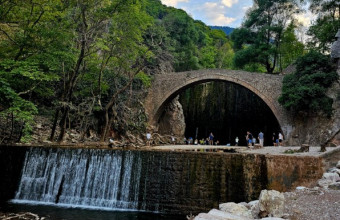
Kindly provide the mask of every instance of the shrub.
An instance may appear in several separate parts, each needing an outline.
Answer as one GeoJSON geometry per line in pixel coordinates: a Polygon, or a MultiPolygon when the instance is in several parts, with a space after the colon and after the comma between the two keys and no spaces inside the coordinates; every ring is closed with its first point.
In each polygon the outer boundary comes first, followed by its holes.
{"type": "Polygon", "coordinates": [[[329,57],[320,53],[312,51],[296,60],[296,72],[292,74],[285,76],[283,80],[282,94],[279,98],[279,103],[289,110],[292,110],[296,112],[303,112],[307,113],[320,111],[324,113],[329,117],[332,115],[332,108],[333,100],[326,96],[326,91],[332,84],[332,83],[338,79],[338,75],[335,70],[329,57]]]}

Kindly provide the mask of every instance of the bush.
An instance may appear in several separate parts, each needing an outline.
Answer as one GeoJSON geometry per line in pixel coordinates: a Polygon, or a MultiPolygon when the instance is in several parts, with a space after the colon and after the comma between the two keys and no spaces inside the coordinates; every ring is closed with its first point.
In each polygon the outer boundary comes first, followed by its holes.
{"type": "Polygon", "coordinates": [[[338,79],[338,75],[335,70],[328,56],[319,53],[314,51],[312,51],[296,60],[296,72],[292,74],[285,76],[283,80],[282,94],[279,98],[279,103],[289,110],[292,110],[296,112],[303,112],[307,113],[320,111],[324,113],[329,117],[332,115],[332,108],[333,100],[326,96],[326,91],[332,84],[332,83],[338,79]]]}

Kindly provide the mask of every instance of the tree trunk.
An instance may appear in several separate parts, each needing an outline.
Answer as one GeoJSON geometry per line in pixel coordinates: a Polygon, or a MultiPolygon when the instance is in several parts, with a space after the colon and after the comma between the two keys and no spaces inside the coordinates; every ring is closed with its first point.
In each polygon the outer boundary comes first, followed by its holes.
{"type": "MultiPolygon", "coordinates": [[[[65,101],[68,103],[72,100],[73,90],[76,84],[76,82],[79,76],[80,70],[81,65],[85,56],[85,51],[87,40],[87,32],[88,26],[86,22],[86,18],[85,11],[86,9],[81,7],[82,28],[79,31],[81,36],[81,40],[80,51],[74,70],[67,84],[67,86],[64,92],[63,97],[65,97],[65,101]]],[[[61,130],[58,138],[58,142],[60,142],[63,140],[66,129],[67,118],[69,111],[69,107],[67,106],[68,107],[63,107],[63,114],[60,123],[61,130]]]]}
{"type": "Polygon", "coordinates": [[[142,66],[140,66],[135,72],[130,75],[130,78],[128,83],[113,94],[110,101],[109,102],[106,106],[105,109],[105,123],[103,131],[102,129],[101,139],[99,140],[103,141],[105,140],[107,133],[112,122],[112,116],[109,116],[109,110],[112,109],[118,95],[125,91],[132,83],[135,75],[139,73],[144,67],[142,66]]]}
{"type": "Polygon", "coordinates": [[[69,111],[69,109],[70,108],[66,107],[64,109],[63,115],[60,122],[60,133],[58,138],[58,142],[62,142],[64,140],[64,136],[66,131],[67,120],[67,116],[69,111]]]}
{"type": "Polygon", "coordinates": [[[55,113],[53,124],[50,137],[49,140],[52,141],[54,140],[55,133],[56,129],[59,116],[59,114],[60,110],[58,108],[55,113]]]}

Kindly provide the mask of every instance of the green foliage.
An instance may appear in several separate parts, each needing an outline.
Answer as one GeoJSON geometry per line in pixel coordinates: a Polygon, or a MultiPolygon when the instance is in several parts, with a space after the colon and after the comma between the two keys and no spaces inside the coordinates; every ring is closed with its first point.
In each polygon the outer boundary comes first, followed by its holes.
{"type": "Polygon", "coordinates": [[[147,32],[145,39],[147,45],[155,55],[151,60],[150,64],[154,67],[147,70],[153,74],[165,71],[172,71],[171,67],[176,71],[182,71],[199,69],[204,68],[231,68],[232,64],[233,50],[231,46],[231,42],[223,31],[219,30],[213,30],[202,22],[193,20],[187,13],[181,10],[159,4],[159,1],[149,0],[146,7],[148,12],[157,19],[147,32]]]}
{"type": "Polygon", "coordinates": [[[9,118],[14,118],[15,121],[24,124],[23,130],[23,134],[22,139],[24,140],[28,140],[32,129],[31,125],[34,123],[33,116],[39,112],[36,107],[33,103],[22,98],[11,88],[9,84],[5,82],[0,78],[0,118],[6,119],[9,118]]]}
{"type": "Polygon", "coordinates": [[[281,70],[287,67],[291,64],[295,62],[297,58],[303,55],[304,51],[304,44],[299,41],[298,40],[295,34],[295,30],[296,26],[292,21],[283,33],[281,44],[279,49],[280,55],[279,65],[281,70]]]}
{"type": "Polygon", "coordinates": [[[308,34],[311,36],[309,40],[308,45],[311,49],[318,50],[322,52],[329,52],[332,42],[334,42],[334,37],[340,27],[340,4],[339,0],[331,0],[327,1],[315,0],[310,0],[311,4],[310,5],[310,10],[318,16],[315,22],[309,27],[308,34]]]}
{"type": "Polygon", "coordinates": [[[324,112],[327,116],[331,116],[332,112],[332,106],[333,100],[326,96],[326,91],[332,84],[332,83],[338,79],[338,75],[332,67],[332,64],[328,56],[323,55],[314,51],[312,51],[304,56],[297,59],[296,64],[296,73],[285,76],[283,82],[282,94],[279,98],[279,103],[289,110],[292,110],[296,112],[316,112],[320,111],[324,112]]]}
{"type": "MultiPolygon", "coordinates": [[[[193,70],[203,68],[231,68],[234,54],[232,43],[221,30],[212,30],[202,22],[193,20],[185,11],[162,5],[160,0],[74,0],[66,1],[34,0],[2,1],[0,9],[0,80],[1,84],[0,113],[2,117],[13,116],[13,121],[24,124],[19,133],[29,134],[34,115],[38,113],[38,106],[50,115],[56,115],[52,111],[58,112],[55,125],[63,128],[67,121],[71,126],[83,124],[85,131],[89,118],[94,116],[94,111],[101,111],[108,109],[115,111],[131,108],[151,84],[151,75],[173,71],[193,70]],[[61,114],[63,121],[59,120],[61,114]]],[[[30,139],[25,135],[24,140],[30,139]]]]}
{"type": "Polygon", "coordinates": [[[279,59],[279,50],[283,33],[287,25],[287,21],[292,20],[295,13],[297,13],[297,6],[294,0],[266,0],[262,1],[254,1],[254,5],[248,12],[241,28],[235,29],[231,36],[231,37],[234,42],[234,48],[239,51],[235,54],[234,62],[236,67],[242,68],[248,64],[257,63],[265,67],[268,73],[274,73],[279,59]]]}
{"type": "Polygon", "coordinates": [[[144,86],[145,88],[149,88],[151,86],[151,82],[152,80],[150,76],[143,72],[139,72],[136,76],[136,79],[140,80],[144,86]]]}

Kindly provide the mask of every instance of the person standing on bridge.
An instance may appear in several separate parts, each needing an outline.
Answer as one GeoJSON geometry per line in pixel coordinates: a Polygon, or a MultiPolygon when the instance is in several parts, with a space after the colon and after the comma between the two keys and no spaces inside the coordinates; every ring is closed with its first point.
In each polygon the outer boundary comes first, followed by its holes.
{"type": "Polygon", "coordinates": [[[275,132],[274,131],[272,139],[273,143],[274,146],[278,146],[278,134],[277,136],[275,132]]]}
{"type": "Polygon", "coordinates": [[[213,145],[213,141],[214,137],[213,133],[211,132],[209,136],[209,144],[212,145],[213,145]]]}
{"type": "Polygon", "coordinates": [[[246,138],[249,149],[252,145],[252,142],[253,136],[248,130],[247,133],[246,138]]]}
{"type": "Polygon", "coordinates": [[[148,131],[146,135],[147,142],[147,146],[150,146],[151,144],[151,140],[152,136],[150,132],[148,131]]]}
{"type": "Polygon", "coordinates": [[[261,130],[260,133],[258,135],[259,142],[262,147],[264,146],[264,135],[261,130]]]}
{"type": "Polygon", "coordinates": [[[281,132],[279,132],[278,136],[279,142],[279,146],[282,146],[283,142],[283,136],[281,132]]]}

